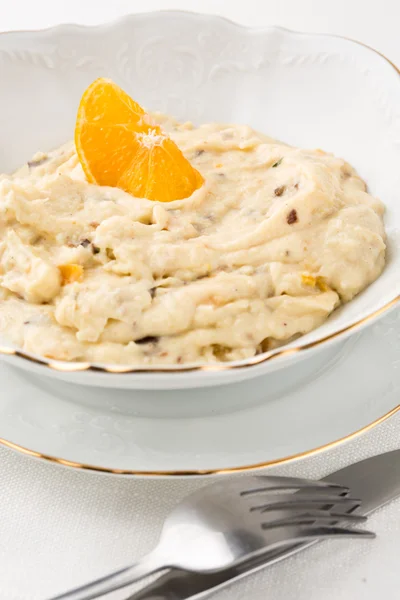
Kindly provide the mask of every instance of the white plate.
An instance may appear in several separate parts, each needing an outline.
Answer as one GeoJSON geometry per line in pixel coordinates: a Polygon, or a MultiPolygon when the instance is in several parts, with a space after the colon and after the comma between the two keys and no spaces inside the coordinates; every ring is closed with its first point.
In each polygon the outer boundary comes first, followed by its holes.
{"type": "Polygon", "coordinates": [[[381,55],[361,44],[333,36],[295,33],[278,28],[252,29],[239,26],[217,17],[172,11],[128,16],[114,23],[98,27],[64,26],[36,32],[15,32],[0,35],[0,78],[2,85],[0,100],[0,171],[9,171],[26,161],[36,150],[52,148],[72,137],[78,102],[85,87],[98,76],[110,76],[147,107],[166,111],[184,120],[244,122],[295,145],[323,148],[347,159],[366,180],[372,193],[380,196],[387,206],[388,264],[382,276],[342,310],[336,311],[324,325],[282,349],[244,361],[191,370],[181,367],[159,371],[151,368],[139,373],[130,366],[124,369],[86,363],[61,363],[29,355],[0,342],[0,352],[16,365],[50,376],[91,385],[139,389],[196,387],[245,380],[293,364],[312,351],[318,352],[340,333],[340,339],[370,322],[389,306],[399,301],[400,241],[400,76],[398,70],[381,55]]]}
{"type": "Polygon", "coordinates": [[[383,420],[400,408],[400,311],[395,311],[361,334],[354,336],[343,343],[323,350],[313,359],[289,367],[283,379],[278,373],[254,379],[250,382],[205,389],[157,392],[96,389],[62,383],[28,374],[3,363],[0,367],[3,388],[0,400],[0,436],[4,444],[42,458],[80,468],[89,468],[107,472],[140,475],[161,475],[208,474],[228,470],[239,471],[286,461],[332,446],[336,442],[383,420]]]}

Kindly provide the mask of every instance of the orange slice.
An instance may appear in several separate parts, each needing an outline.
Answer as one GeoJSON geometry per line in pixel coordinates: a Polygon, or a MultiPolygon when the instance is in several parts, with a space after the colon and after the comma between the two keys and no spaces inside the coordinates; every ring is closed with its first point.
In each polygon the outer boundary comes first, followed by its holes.
{"type": "Polygon", "coordinates": [[[88,181],[95,184],[119,187],[135,196],[165,202],[188,197],[203,184],[203,178],[184,156],[177,146],[168,136],[133,99],[111,80],[100,78],[93,82],[83,94],[78,111],[75,132],[75,143],[79,159],[88,181]]]}

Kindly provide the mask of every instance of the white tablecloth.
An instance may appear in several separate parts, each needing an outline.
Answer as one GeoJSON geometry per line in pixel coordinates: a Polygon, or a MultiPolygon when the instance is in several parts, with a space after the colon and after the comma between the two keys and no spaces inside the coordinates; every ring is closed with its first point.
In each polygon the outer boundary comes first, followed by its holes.
{"type": "MultiPolygon", "coordinates": [[[[0,526],[0,600],[42,600],[52,594],[118,567],[124,566],[152,547],[164,517],[175,503],[187,493],[203,483],[198,480],[136,480],[69,470],[22,456],[0,447],[1,475],[0,526]]],[[[333,541],[325,542],[237,583],[226,591],[216,594],[215,600],[377,600],[398,600],[400,584],[399,552],[400,548],[400,499],[378,511],[369,519],[368,526],[379,535],[374,541],[333,541]]],[[[319,477],[339,467],[373,454],[400,447],[400,413],[386,423],[363,436],[330,452],[283,467],[270,469],[269,473],[319,477]]],[[[127,597],[127,591],[110,595],[111,600],[121,600],[127,597]]]]}
{"type": "MultiPolygon", "coordinates": [[[[196,480],[134,480],[70,470],[22,456],[0,447],[0,600],[38,600],[130,562],[148,550],[156,540],[163,518],[180,497],[204,483],[196,480]]],[[[263,0],[185,0],[178,1],[92,0],[0,0],[0,29],[37,28],[64,22],[98,23],[128,12],[167,8],[181,8],[218,13],[249,25],[277,24],[300,30],[330,32],[355,38],[374,46],[400,65],[399,0],[381,0],[375,3],[364,0],[279,0],[267,2],[263,0]]],[[[374,600],[379,597],[385,600],[397,600],[400,596],[400,499],[374,514],[368,525],[379,534],[376,541],[326,542],[248,578],[216,596],[216,600],[374,600]]],[[[361,458],[400,446],[400,414],[368,433],[332,451],[268,472],[319,477],[361,458]]],[[[125,590],[108,597],[113,600],[127,598],[125,590]]]]}

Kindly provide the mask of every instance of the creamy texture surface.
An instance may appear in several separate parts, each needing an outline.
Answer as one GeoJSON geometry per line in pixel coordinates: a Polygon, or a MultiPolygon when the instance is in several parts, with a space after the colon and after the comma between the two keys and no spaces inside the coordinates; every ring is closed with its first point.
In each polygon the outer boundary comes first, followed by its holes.
{"type": "Polygon", "coordinates": [[[345,161],[318,150],[300,150],[273,140],[245,126],[212,124],[195,127],[156,116],[205,180],[205,184],[188,199],[164,203],[135,198],[120,189],[93,185],[86,182],[72,142],[46,155],[40,153],[13,175],[0,175],[0,334],[25,350],[55,359],[127,364],[178,364],[244,359],[284,343],[319,326],[338,305],[349,300],[379,276],[385,263],[385,240],[382,203],[367,193],[365,184],[345,161]],[[72,264],[83,267],[81,281],[64,282],[59,267],[72,264]]]}

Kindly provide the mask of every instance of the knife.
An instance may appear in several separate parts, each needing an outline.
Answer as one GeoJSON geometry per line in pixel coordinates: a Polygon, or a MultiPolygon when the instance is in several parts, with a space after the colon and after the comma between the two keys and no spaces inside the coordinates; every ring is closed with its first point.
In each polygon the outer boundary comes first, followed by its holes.
{"type": "MultiPolygon", "coordinates": [[[[205,597],[211,592],[219,590],[235,581],[292,555],[316,543],[318,539],[309,542],[298,544],[259,556],[239,565],[220,572],[208,574],[200,574],[174,570],[169,572],[127,598],[126,600],[198,600],[205,597]]],[[[353,512],[365,516],[394,499],[400,496],[400,449],[374,456],[336,471],[324,479],[349,488],[351,493],[347,496],[362,499],[362,505],[353,512]]]]}

